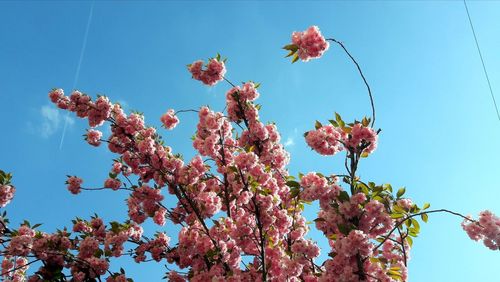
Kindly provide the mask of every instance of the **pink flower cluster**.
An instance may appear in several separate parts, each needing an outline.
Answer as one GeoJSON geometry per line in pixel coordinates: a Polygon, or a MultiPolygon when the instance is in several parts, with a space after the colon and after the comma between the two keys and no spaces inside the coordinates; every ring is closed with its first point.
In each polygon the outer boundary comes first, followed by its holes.
{"type": "Polygon", "coordinates": [[[492,250],[500,250],[500,218],[495,215],[490,211],[487,210],[480,213],[478,222],[468,220],[464,220],[462,226],[472,240],[478,241],[482,240],[485,246],[492,250]]]}
{"type": "Polygon", "coordinates": [[[361,123],[355,123],[348,133],[346,133],[343,128],[330,125],[322,126],[315,130],[311,130],[305,134],[306,143],[315,151],[322,155],[333,155],[343,150],[346,150],[358,154],[370,154],[376,149],[378,136],[376,132],[372,128],[363,126],[361,123]]]}
{"type": "Polygon", "coordinates": [[[207,85],[212,86],[214,85],[223,79],[226,72],[225,64],[217,58],[214,58],[209,60],[204,70],[203,67],[203,61],[199,60],[192,63],[192,64],[188,65],[188,69],[192,75],[194,79],[198,80],[207,85]]]}
{"type": "Polygon", "coordinates": [[[255,87],[255,84],[251,82],[247,82],[241,87],[237,86],[232,88],[226,93],[226,97],[227,109],[230,120],[234,122],[239,122],[245,117],[242,115],[246,114],[246,118],[250,120],[258,119],[257,110],[252,106],[254,105],[247,103],[254,101],[260,95],[255,87]]]}
{"type": "Polygon", "coordinates": [[[318,58],[322,56],[325,51],[329,49],[329,44],[322,35],[318,27],[316,26],[310,26],[306,31],[300,32],[292,32],[292,43],[298,47],[298,51],[297,51],[299,58],[303,61],[308,61],[313,58],[318,58]]]}
{"type": "Polygon", "coordinates": [[[173,109],[169,109],[166,113],[161,116],[161,121],[164,127],[170,130],[176,127],[179,122],[179,120],[177,116],[176,117],[175,112],[173,109]]]}
{"type": "Polygon", "coordinates": [[[53,103],[54,103],[60,108],[69,110],[76,113],[79,118],[88,118],[89,124],[92,127],[100,126],[106,120],[110,117],[112,106],[108,98],[104,96],[99,96],[94,103],[90,97],[76,90],[68,97],[64,95],[64,91],[61,89],[55,89],[49,92],[49,97],[53,103]]]}
{"type": "Polygon", "coordinates": [[[145,243],[140,245],[135,251],[135,262],[141,262],[146,259],[145,252],[149,252],[154,260],[158,262],[162,259],[167,257],[166,256],[170,239],[165,233],[157,233],[156,238],[145,243]]]}
{"type": "Polygon", "coordinates": [[[3,281],[14,282],[21,282],[26,281],[25,274],[29,266],[28,261],[25,257],[19,257],[15,258],[10,256],[5,256],[1,264],[1,270],[3,281]]]}
{"type": "Polygon", "coordinates": [[[24,225],[19,228],[17,235],[12,238],[9,245],[6,250],[10,255],[15,256],[19,256],[26,257],[30,253],[33,246],[33,240],[35,235],[35,231],[25,225],[24,225]]]}
{"type": "Polygon", "coordinates": [[[136,188],[127,202],[129,210],[129,215],[131,219],[135,222],[139,224],[143,223],[148,216],[155,217],[156,224],[162,225],[163,221],[158,218],[160,214],[164,215],[162,208],[157,204],[163,200],[164,196],[160,194],[160,190],[152,188],[147,185],[143,185],[143,186],[136,188]],[[158,212],[160,213],[155,216],[158,212]]]}
{"type": "Polygon", "coordinates": [[[343,132],[337,128],[336,128],[331,125],[326,125],[314,130],[308,132],[305,138],[308,145],[317,152],[322,155],[333,155],[341,151],[343,147],[341,143],[343,132]]]}
{"type": "Polygon", "coordinates": [[[232,127],[229,121],[219,112],[216,113],[212,111],[207,107],[202,107],[199,112],[199,121],[195,138],[193,142],[193,147],[203,156],[209,156],[217,160],[222,161],[222,155],[224,155],[224,162],[229,163],[232,158],[232,154],[235,150],[236,143],[232,137],[231,139],[232,127]]]}
{"type": "Polygon", "coordinates": [[[69,176],[66,182],[67,186],[68,184],[67,188],[72,194],[76,194],[80,193],[81,189],[81,185],[83,182],[83,180],[82,179],[75,176],[69,176]]]}
{"type": "MultiPolygon", "coordinates": [[[[131,239],[141,245],[142,228],[134,224],[120,224],[116,222],[111,222],[111,228],[107,229],[101,218],[94,217],[90,222],[78,219],[74,221],[73,232],[78,233],[73,236],[65,230],[50,234],[39,232],[32,229],[25,225],[21,226],[12,236],[8,246],[3,254],[4,258],[2,265],[6,278],[13,279],[12,281],[25,281],[25,274],[28,261],[23,257],[32,257],[44,262],[37,271],[29,277],[27,281],[48,281],[64,268],[68,268],[72,276],[72,281],[89,281],[106,274],[109,268],[109,258],[123,256],[124,244],[131,239]],[[17,261],[11,260],[13,256],[17,256],[17,261]],[[18,275],[24,279],[16,280],[18,275]],[[13,266],[19,269],[14,271],[13,266]],[[18,266],[27,265],[24,267],[18,266]]],[[[114,279],[106,281],[124,281],[124,273],[110,276],[114,279]]]]}
{"type": "Polygon", "coordinates": [[[127,280],[127,276],[126,278],[125,274],[117,274],[113,276],[109,276],[106,280],[106,282],[128,282],[131,280],[127,280]]]}
{"type": "Polygon", "coordinates": [[[91,129],[87,131],[86,138],[85,138],[89,144],[96,147],[100,145],[101,143],[102,132],[98,130],[92,129],[91,129]]]}
{"type": "Polygon", "coordinates": [[[365,153],[370,154],[376,149],[378,136],[376,132],[372,128],[363,126],[361,123],[356,123],[352,128],[351,132],[348,137],[343,141],[348,149],[349,150],[359,153],[365,153]]]}
{"type": "Polygon", "coordinates": [[[9,204],[12,199],[13,199],[15,191],[15,187],[11,185],[7,184],[1,185],[0,183],[0,207],[4,207],[8,204],[9,204]]]}
{"type": "MultiPolygon", "coordinates": [[[[110,272],[110,258],[131,255],[137,263],[150,259],[176,265],[188,274],[170,271],[165,276],[172,281],[365,281],[393,281],[407,278],[406,264],[410,247],[407,240],[392,233],[396,224],[403,223],[390,216],[397,207],[409,214],[414,206],[410,200],[392,196],[384,187],[361,183],[352,165],[350,175],[341,176],[350,187],[350,193],[341,187],[337,176],[326,177],[319,173],[300,174],[298,182],[288,175],[289,154],[280,143],[281,138],[275,124],[264,124],[259,117],[260,105],[254,103],[260,95],[254,82],[248,82],[232,88],[226,94],[227,114],[202,107],[197,114],[199,119],[192,146],[200,153],[187,162],[166,145],[155,129],[146,125],[143,115],[138,113],[125,114],[120,105],[111,103],[103,95],[94,101],[88,96],[75,90],[68,98],[60,88],[49,92],[49,98],[59,107],[76,113],[78,117],[88,118],[90,127],[100,126],[105,120],[111,123],[111,134],[106,140],[109,150],[118,155],[113,161],[109,176],[104,182],[104,187],[132,191],[126,200],[129,219],[122,223],[112,221],[108,226],[97,216],[88,221],[75,219],[71,235],[65,230],[51,234],[35,231],[27,225],[10,234],[2,229],[7,238],[3,267],[14,275],[15,259],[33,257],[43,261],[41,268],[28,279],[32,282],[50,280],[54,273],[70,273],[72,281],[94,281],[109,273],[106,282],[126,282],[124,270],[117,273],[110,272]],[[303,214],[304,204],[318,200],[320,208],[315,226],[328,238],[331,249],[328,258],[322,265],[315,262],[321,251],[316,243],[305,238],[309,229],[303,214]],[[172,246],[167,234],[160,232],[149,238],[144,235],[141,225],[149,218],[158,225],[165,225],[167,220],[179,225],[178,243],[172,246]]],[[[356,160],[376,150],[377,133],[365,122],[346,125],[338,119],[332,125],[320,126],[306,134],[306,143],[321,155],[333,155],[343,150],[348,151],[348,158],[356,160]]],[[[295,59],[307,60],[320,57],[329,46],[316,26],[302,32],[294,32],[289,50],[297,53],[295,59]]],[[[463,224],[472,239],[483,240],[488,247],[498,249],[498,218],[484,211],[479,219],[481,225],[463,224]]],[[[224,78],[225,66],[219,55],[204,66],[202,61],[196,61],[188,67],[194,79],[213,85],[224,78]]],[[[164,127],[172,130],[180,121],[171,108],[160,119],[164,127]]],[[[69,191],[75,195],[82,190],[82,179],[71,175],[67,181],[69,191]]],[[[99,146],[103,133],[90,128],[85,138],[90,145],[99,146]]],[[[0,204],[9,202],[12,196],[6,196],[12,187],[2,182],[0,189],[0,204]]],[[[20,276],[24,275],[25,269],[20,268],[20,276]]]]}
{"type": "Polygon", "coordinates": [[[118,179],[114,178],[109,178],[105,180],[104,185],[105,188],[111,188],[113,190],[118,190],[121,186],[122,182],[118,179]]]}

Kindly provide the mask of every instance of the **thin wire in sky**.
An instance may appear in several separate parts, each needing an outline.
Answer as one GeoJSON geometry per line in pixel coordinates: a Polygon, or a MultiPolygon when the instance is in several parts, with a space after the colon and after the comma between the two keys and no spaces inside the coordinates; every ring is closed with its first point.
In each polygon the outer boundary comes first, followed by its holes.
{"type": "Polygon", "coordinates": [[[467,15],[470,25],[474,38],[475,42],[481,61],[483,69],[489,88],[490,92],[496,112],[499,122],[500,120],[500,114],[498,108],[492,88],[489,77],[487,72],[482,54],[479,45],[475,31],[470,15],[466,1],[466,0],[463,1],[466,11],[467,15]]]}
{"type": "MultiPolygon", "coordinates": [[[[90,25],[92,20],[93,14],[94,5],[94,1],[92,1],[88,18],[86,28],[84,35],[83,42],[77,67],[76,72],[74,77],[72,90],[74,90],[75,89],[78,82],[81,66],[83,59],[87,43],[88,34],[90,25]]],[[[68,122],[69,117],[69,113],[68,111],[64,120],[64,125],[62,134],[59,146],[59,150],[61,150],[64,140],[68,122]]]]}

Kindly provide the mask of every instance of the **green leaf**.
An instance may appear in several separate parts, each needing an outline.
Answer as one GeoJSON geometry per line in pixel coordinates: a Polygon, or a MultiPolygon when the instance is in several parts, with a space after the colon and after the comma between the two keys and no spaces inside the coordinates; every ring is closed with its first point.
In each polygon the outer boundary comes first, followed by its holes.
{"type": "Polygon", "coordinates": [[[345,191],[341,191],[339,194],[338,199],[339,201],[344,202],[349,201],[349,197],[350,198],[348,193],[345,191]]]}
{"type": "Polygon", "coordinates": [[[329,254],[328,252],[328,256],[332,258],[333,258],[338,254],[334,252],[330,252],[329,254]]]}
{"type": "Polygon", "coordinates": [[[405,192],[406,191],[404,187],[400,188],[397,192],[397,198],[400,198],[405,192]]]}
{"type": "Polygon", "coordinates": [[[361,122],[364,127],[367,127],[369,125],[370,121],[370,119],[365,117],[361,120],[363,121],[361,122]]]}
{"type": "Polygon", "coordinates": [[[331,120],[330,118],[329,122],[335,127],[339,127],[339,125],[335,120],[331,120]]]}
{"type": "Polygon", "coordinates": [[[413,239],[409,236],[408,235],[405,239],[408,243],[411,248],[413,244],[413,239]]]}
{"type": "MultiPolygon", "coordinates": [[[[339,125],[341,128],[345,129],[345,123],[343,120],[339,120],[341,121],[338,121],[339,125]]],[[[350,127],[347,131],[349,131],[349,132],[346,133],[350,133],[350,127]]],[[[345,131],[347,130],[343,130],[345,131]]]]}
{"type": "Polygon", "coordinates": [[[361,185],[357,187],[361,187],[361,191],[366,195],[369,195],[369,191],[367,187],[365,186],[367,185],[361,185]]]}
{"type": "Polygon", "coordinates": [[[413,237],[417,237],[418,236],[419,230],[413,227],[408,229],[408,234],[413,237]]]}
{"type": "Polygon", "coordinates": [[[350,230],[350,228],[347,228],[349,227],[343,224],[340,224],[336,226],[338,227],[338,228],[341,233],[347,236],[349,234],[350,230]]]}
{"type": "Polygon", "coordinates": [[[113,231],[115,233],[119,233],[120,225],[118,222],[114,221],[112,222],[110,222],[111,227],[111,231],[113,231]]]}
{"type": "Polygon", "coordinates": [[[417,231],[420,231],[420,226],[417,220],[413,218],[411,220],[414,227],[417,231]]]}
{"type": "Polygon", "coordinates": [[[335,114],[335,118],[338,123],[340,123],[342,120],[341,116],[336,111],[335,114]]]}
{"type": "Polygon", "coordinates": [[[299,57],[297,53],[295,53],[293,59],[292,60],[292,64],[296,62],[297,60],[298,62],[299,57]]]}
{"type": "Polygon", "coordinates": [[[297,183],[299,182],[292,180],[290,180],[286,182],[286,185],[293,188],[298,188],[296,189],[300,188],[300,183],[297,183]]]}
{"type": "Polygon", "coordinates": [[[399,218],[403,218],[404,216],[404,214],[398,213],[392,213],[391,216],[391,218],[395,219],[399,218]]]}
{"type": "Polygon", "coordinates": [[[421,214],[421,219],[425,222],[427,223],[428,219],[428,215],[425,213],[423,214],[421,214]]]}
{"type": "Polygon", "coordinates": [[[289,53],[284,57],[286,58],[291,56],[295,54],[297,52],[295,51],[289,51],[289,53]]]}
{"type": "Polygon", "coordinates": [[[428,203],[424,203],[423,207],[421,208],[424,210],[429,208],[430,206],[430,204],[428,203]]]}
{"type": "Polygon", "coordinates": [[[404,222],[407,227],[410,227],[412,223],[412,221],[411,220],[407,220],[404,222]]]}
{"type": "Polygon", "coordinates": [[[281,48],[283,49],[292,51],[296,51],[298,50],[298,46],[295,44],[287,44],[289,45],[285,45],[285,46],[281,48]]]}
{"type": "Polygon", "coordinates": [[[393,189],[391,184],[383,184],[383,188],[386,190],[387,190],[392,193],[393,189]]]}
{"type": "Polygon", "coordinates": [[[397,205],[394,205],[393,208],[394,211],[398,213],[405,213],[405,210],[401,207],[397,205]]]}
{"type": "Polygon", "coordinates": [[[212,220],[215,226],[219,227],[220,225],[220,223],[216,220],[212,220]]]}
{"type": "Polygon", "coordinates": [[[323,126],[318,120],[316,120],[315,125],[315,129],[317,130],[323,126]]]}

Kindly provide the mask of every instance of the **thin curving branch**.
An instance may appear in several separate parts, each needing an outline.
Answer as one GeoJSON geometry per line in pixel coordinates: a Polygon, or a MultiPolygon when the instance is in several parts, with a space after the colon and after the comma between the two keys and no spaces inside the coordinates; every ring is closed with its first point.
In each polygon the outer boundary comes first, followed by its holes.
{"type": "Polygon", "coordinates": [[[374,125],[376,116],[375,115],[375,110],[374,101],[370,86],[369,85],[359,65],[352,55],[351,55],[342,42],[335,40],[337,39],[332,38],[328,38],[325,40],[331,41],[339,45],[345,52],[350,58],[356,66],[358,70],[358,71],[362,78],[367,88],[372,110],[372,118],[371,127],[375,126],[374,125]]]}

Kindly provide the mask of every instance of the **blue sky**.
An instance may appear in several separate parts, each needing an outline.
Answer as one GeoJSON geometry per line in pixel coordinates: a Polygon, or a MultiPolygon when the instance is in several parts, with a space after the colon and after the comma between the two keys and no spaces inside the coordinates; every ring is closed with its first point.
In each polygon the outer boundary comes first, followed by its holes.
{"type": "MultiPolygon", "coordinates": [[[[348,121],[369,114],[369,105],[365,89],[354,67],[338,47],[332,46],[321,60],[291,65],[280,48],[289,42],[291,32],[317,24],[324,34],[344,42],[361,65],[373,90],[377,112],[377,126],[382,128],[377,151],[359,166],[362,179],[407,187],[407,195],[419,203],[430,202],[433,208],[446,208],[473,215],[486,208],[500,214],[500,165],[500,123],[497,119],[462,1],[318,2],[201,2],[104,2],[96,1],[76,88],[92,95],[104,94],[132,109],[144,112],[148,124],[160,126],[159,117],[167,108],[186,109],[207,105],[222,110],[227,85],[221,84],[208,89],[190,78],[184,66],[197,59],[212,57],[218,52],[229,59],[227,77],[236,82],[251,80],[261,82],[261,120],[276,122],[292,156],[290,173],[315,171],[334,173],[343,173],[342,156],[321,157],[306,147],[302,133],[313,128],[315,120],[326,121],[337,111],[348,121]]],[[[34,223],[43,222],[45,230],[50,231],[69,225],[74,216],[89,217],[95,212],[108,220],[122,220],[126,218],[125,194],[118,192],[84,193],[76,197],[67,192],[64,183],[66,174],[83,176],[87,185],[99,186],[105,178],[114,156],[103,148],[93,149],[82,140],[86,122],[57,110],[48,102],[47,91],[54,87],[63,87],[68,93],[73,86],[91,3],[87,2],[0,1],[0,117],[3,133],[0,142],[0,168],[13,173],[17,192],[15,200],[6,208],[15,224],[26,218],[34,223]],[[63,144],[59,147],[65,122],[68,126],[63,144]]],[[[415,240],[410,266],[410,281],[498,281],[499,255],[470,240],[461,228],[459,219],[445,214],[430,216],[429,223],[422,226],[421,236],[415,240]]],[[[500,2],[470,2],[469,7],[494,91],[500,89],[500,2]]],[[[181,124],[174,132],[161,131],[168,143],[187,158],[194,155],[190,140],[196,125],[195,115],[181,115],[181,124]]],[[[126,266],[136,281],[157,281],[162,275],[164,267],[156,264],[136,265],[120,259],[113,267],[126,266]]],[[[163,229],[175,237],[175,228],[167,226],[163,229]]],[[[324,244],[314,232],[310,236],[324,244]]],[[[146,224],[147,233],[156,227],[146,224]]],[[[307,213],[312,216],[315,210],[312,206],[307,213]]]]}

